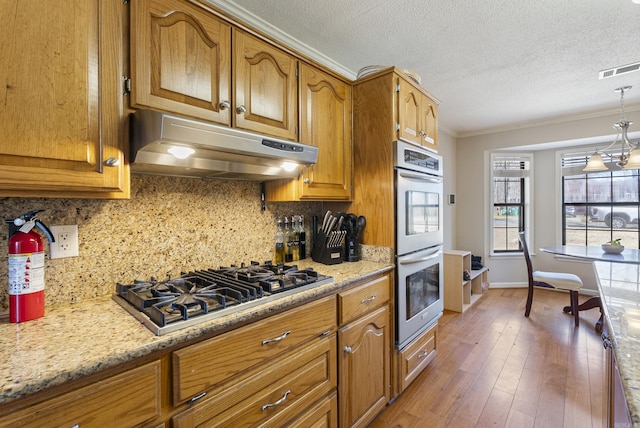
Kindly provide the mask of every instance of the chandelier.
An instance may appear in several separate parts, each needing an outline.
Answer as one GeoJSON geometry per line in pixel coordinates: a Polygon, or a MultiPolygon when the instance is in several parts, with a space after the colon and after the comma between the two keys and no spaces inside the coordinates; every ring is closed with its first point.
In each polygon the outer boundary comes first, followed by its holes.
{"type": "Polygon", "coordinates": [[[606,152],[619,143],[621,144],[620,154],[616,163],[617,166],[625,170],[640,169],[640,149],[638,145],[630,142],[627,135],[628,127],[634,122],[626,120],[624,109],[624,92],[630,90],[632,86],[625,86],[615,89],[615,92],[620,92],[621,120],[612,126],[618,131],[615,139],[608,147],[601,151],[597,150],[590,157],[586,166],[582,171],[591,172],[605,171],[609,169],[604,163],[601,152],[613,160],[616,156],[606,152]]]}

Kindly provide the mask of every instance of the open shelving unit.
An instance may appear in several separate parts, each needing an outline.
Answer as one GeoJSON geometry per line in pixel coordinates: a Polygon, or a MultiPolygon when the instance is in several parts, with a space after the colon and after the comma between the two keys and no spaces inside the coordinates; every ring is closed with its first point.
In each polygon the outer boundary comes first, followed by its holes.
{"type": "Polygon", "coordinates": [[[488,268],[484,267],[478,270],[471,270],[471,252],[467,251],[454,250],[444,251],[444,308],[456,312],[463,312],[480,299],[489,287],[488,274],[488,268]],[[464,270],[469,272],[469,279],[464,279],[464,270]]]}

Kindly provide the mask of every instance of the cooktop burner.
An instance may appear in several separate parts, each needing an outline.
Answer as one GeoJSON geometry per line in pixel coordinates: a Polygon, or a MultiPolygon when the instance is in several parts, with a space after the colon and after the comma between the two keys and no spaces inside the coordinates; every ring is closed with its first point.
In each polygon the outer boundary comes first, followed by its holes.
{"type": "Polygon", "coordinates": [[[297,266],[278,264],[252,262],[248,265],[233,266],[182,273],[178,278],[167,278],[163,280],[152,278],[147,281],[134,280],[132,284],[117,284],[113,299],[155,333],[160,335],[216,318],[243,309],[270,301],[331,282],[334,278],[318,274],[311,268],[299,270],[297,266]]]}

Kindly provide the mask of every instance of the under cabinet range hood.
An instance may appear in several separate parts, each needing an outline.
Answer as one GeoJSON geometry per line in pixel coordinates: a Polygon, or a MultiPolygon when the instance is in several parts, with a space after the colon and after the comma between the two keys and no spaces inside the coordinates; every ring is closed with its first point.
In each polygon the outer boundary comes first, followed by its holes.
{"type": "Polygon", "coordinates": [[[192,177],[263,181],[276,179],[297,177],[302,167],[316,163],[318,151],[317,147],[260,135],[240,130],[193,119],[151,110],[139,110],[131,114],[131,171],[135,173],[192,177]]]}

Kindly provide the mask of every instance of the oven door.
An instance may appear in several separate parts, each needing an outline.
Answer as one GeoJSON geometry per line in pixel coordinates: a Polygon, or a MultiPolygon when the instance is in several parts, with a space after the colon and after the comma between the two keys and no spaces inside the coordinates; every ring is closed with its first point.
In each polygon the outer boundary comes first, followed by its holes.
{"type": "Polygon", "coordinates": [[[397,254],[401,255],[433,246],[443,244],[443,177],[418,172],[402,168],[395,168],[396,196],[396,244],[397,254]]]}
{"type": "Polygon", "coordinates": [[[399,348],[403,347],[415,337],[436,321],[443,314],[443,253],[442,246],[437,246],[403,256],[397,256],[396,307],[396,342],[399,348]]]}

